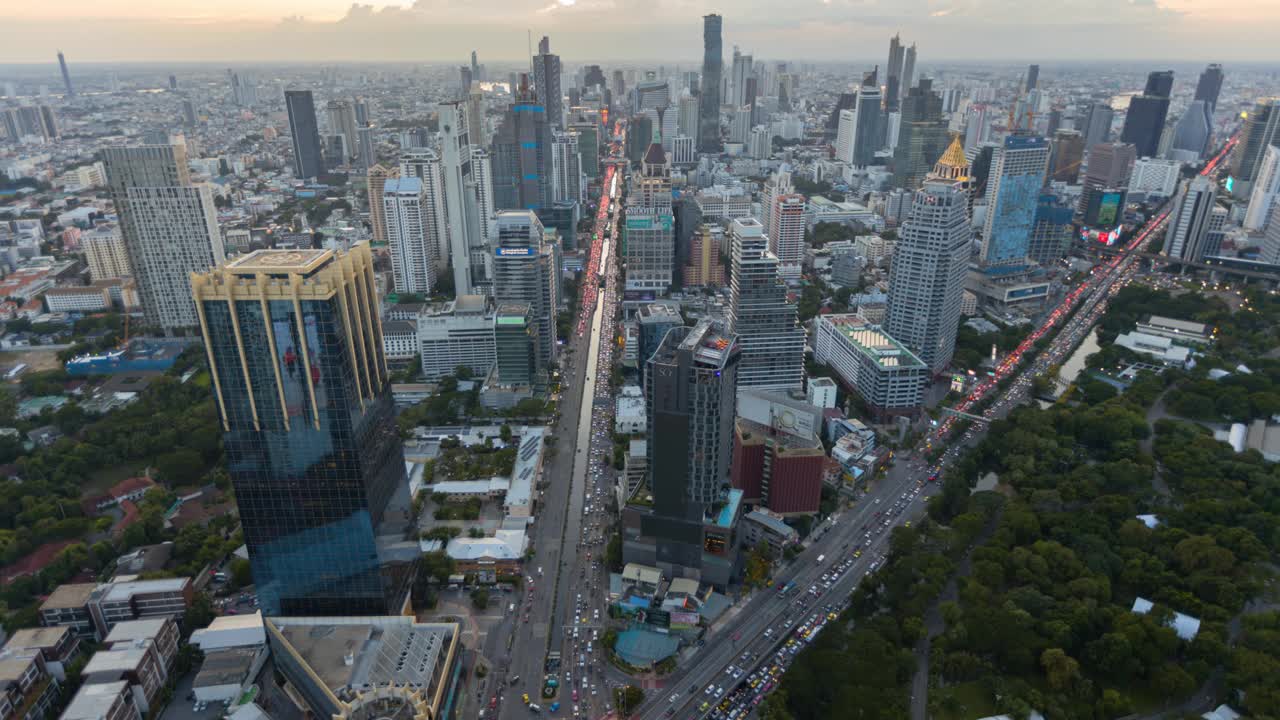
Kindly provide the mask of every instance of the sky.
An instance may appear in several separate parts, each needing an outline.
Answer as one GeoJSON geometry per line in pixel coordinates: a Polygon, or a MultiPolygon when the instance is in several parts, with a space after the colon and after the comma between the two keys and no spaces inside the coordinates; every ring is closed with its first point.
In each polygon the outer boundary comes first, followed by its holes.
{"type": "Polygon", "coordinates": [[[696,61],[701,55],[701,16],[714,11],[724,16],[725,57],[735,44],[761,58],[825,61],[861,61],[883,57],[889,36],[900,31],[905,41],[919,43],[921,60],[1105,60],[1276,61],[1275,29],[1280,27],[1280,0],[731,0],[409,0],[353,4],[348,0],[54,0],[50,2],[0,1],[0,63],[40,63],[52,61],[60,48],[71,62],[242,62],[265,61],[348,62],[367,61],[462,62],[474,48],[483,60],[502,61],[524,58],[528,33],[551,36],[552,49],[567,61],[696,61]]]}

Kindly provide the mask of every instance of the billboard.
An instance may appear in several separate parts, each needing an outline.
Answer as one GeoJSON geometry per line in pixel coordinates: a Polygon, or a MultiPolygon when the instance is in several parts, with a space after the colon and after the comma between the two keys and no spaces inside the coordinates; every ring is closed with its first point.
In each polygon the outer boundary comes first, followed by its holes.
{"type": "Polygon", "coordinates": [[[1119,224],[1119,219],[1124,196],[1124,192],[1103,192],[1099,202],[1096,223],[1098,227],[1113,227],[1119,224]]]}
{"type": "Polygon", "coordinates": [[[696,628],[699,624],[700,617],[698,613],[680,612],[670,612],[670,627],[673,629],[689,629],[696,628]]]}
{"type": "Polygon", "coordinates": [[[534,254],[533,248],[527,247],[521,247],[507,248],[499,247],[494,250],[495,256],[500,257],[509,257],[530,256],[534,254]]]}

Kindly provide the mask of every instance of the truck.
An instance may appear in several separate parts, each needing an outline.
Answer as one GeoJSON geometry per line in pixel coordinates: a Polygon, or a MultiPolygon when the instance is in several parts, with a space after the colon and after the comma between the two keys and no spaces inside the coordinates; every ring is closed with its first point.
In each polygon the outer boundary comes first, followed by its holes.
{"type": "Polygon", "coordinates": [[[789,594],[796,586],[796,581],[790,581],[782,588],[780,592],[780,596],[785,596],[789,594]]]}

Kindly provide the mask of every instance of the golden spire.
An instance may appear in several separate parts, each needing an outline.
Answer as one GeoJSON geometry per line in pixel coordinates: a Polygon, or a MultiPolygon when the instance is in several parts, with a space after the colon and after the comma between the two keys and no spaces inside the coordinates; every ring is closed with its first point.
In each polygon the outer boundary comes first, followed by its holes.
{"type": "Polygon", "coordinates": [[[937,161],[927,179],[936,181],[967,182],[969,173],[969,164],[966,158],[958,134],[955,134],[948,148],[937,161]]]}

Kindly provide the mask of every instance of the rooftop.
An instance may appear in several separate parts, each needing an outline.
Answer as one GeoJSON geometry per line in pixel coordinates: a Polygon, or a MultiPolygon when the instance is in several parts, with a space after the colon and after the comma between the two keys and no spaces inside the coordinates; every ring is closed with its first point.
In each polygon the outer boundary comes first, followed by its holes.
{"type": "Polygon", "coordinates": [[[314,270],[335,254],[329,250],[301,249],[280,250],[266,249],[256,251],[227,263],[226,268],[234,273],[271,273],[283,271],[306,273],[314,270]]]}
{"type": "Polygon", "coordinates": [[[125,693],[129,685],[125,679],[112,682],[83,684],[75,695],[61,716],[61,720],[105,720],[115,699],[125,693]]]}
{"type": "Polygon", "coordinates": [[[879,327],[869,323],[861,316],[855,314],[823,315],[822,322],[828,323],[838,331],[862,353],[868,356],[880,367],[889,368],[918,366],[924,368],[924,363],[913,353],[879,327]]]}
{"type": "Polygon", "coordinates": [[[16,630],[4,646],[4,649],[33,649],[54,648],[61,642],[64,636],[71,632],[70,628],[65,626],[27,628],[16,630]]]}
{"type": "Polygon", "coordinates": [[[116,624],[103,642],[108,644],[119,642],[129,642],[153,639],[159,636],[164,628],[165,624],[172,621],[166,617],[159,617],[139,620],[123,621],[116,624]]]}
{"type": "Polygon", "coordinates": [[[190,578],[180,577],[115,583],[111,584],[107,592],[101,599],[105,602],[117,602],[126,601],[135,595],[150,593],[170,593],[183,591],[190,583],[190,578]]]}
{"type": "Polygon", "coordinates": [[[93,592],[98,586],[94,583],[60,584],[41,605],[41,610],[80,608],[86,606],[93,592]]]}

